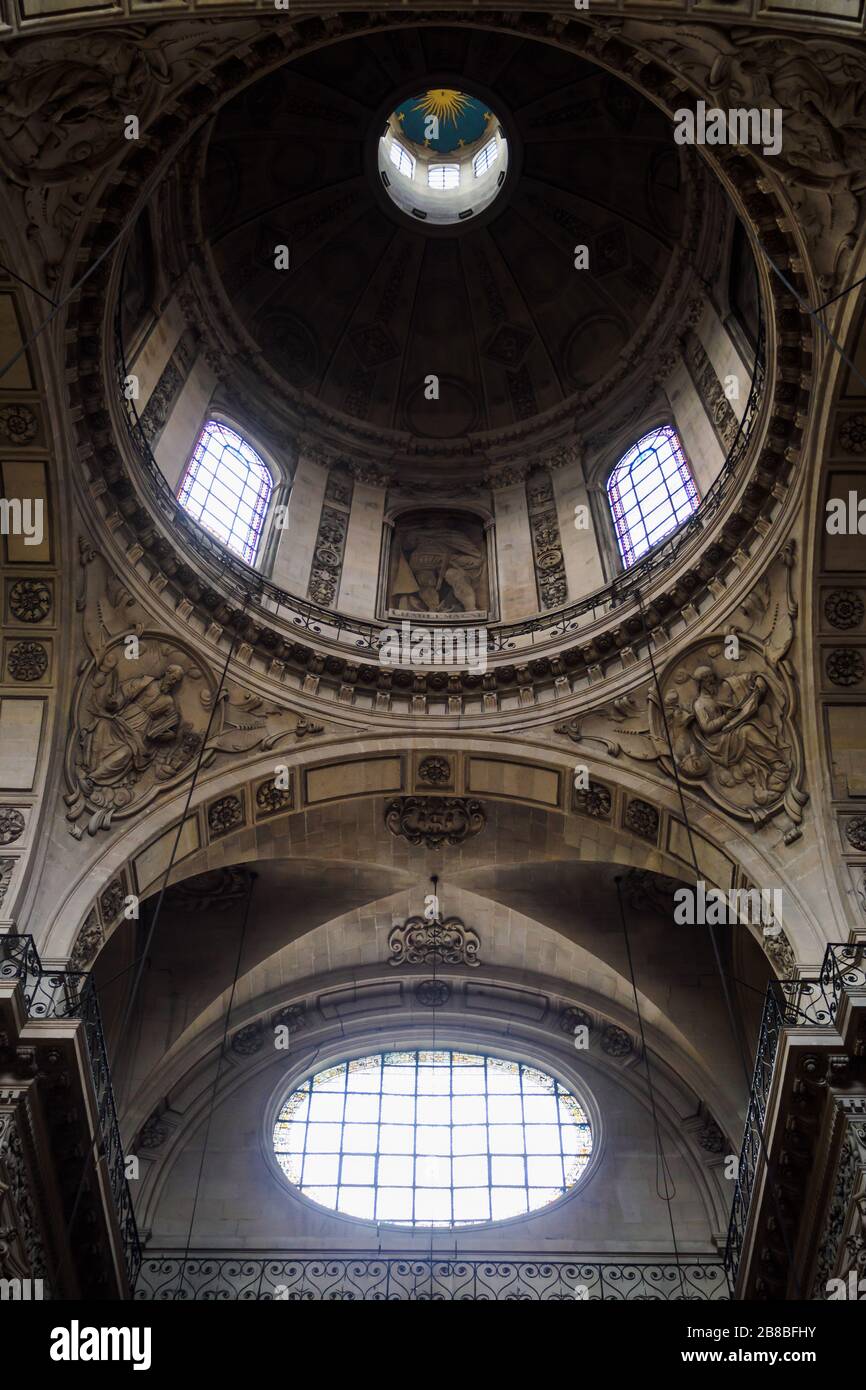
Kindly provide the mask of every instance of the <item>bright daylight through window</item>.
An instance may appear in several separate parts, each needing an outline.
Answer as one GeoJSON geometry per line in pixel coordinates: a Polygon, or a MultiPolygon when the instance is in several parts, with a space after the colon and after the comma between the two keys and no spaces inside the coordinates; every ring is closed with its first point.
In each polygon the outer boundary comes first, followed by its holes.
{"type": "Polygon", "coordinates": [[[305,1081],[282,1105],[273,1132],[274,1153],[286,1177],[312,1201],[346,1215],[402,1225],[459,1226],[518,1216],[545,1206],[569,1192],[580,1179],[592,1150],[592,1130],[582,1105],[556,1079],[534,1067],[491,1056],[438,1050],[381,1053],[333,1065],[305,1081]]]}
{"type": "Polygon", "coordinates": [[[624,566],[628,567],[691,514],[698,507],[699,499],[696,485],[677,433],[671,426],[664,426],[646,434],[623,456],[609,477],[607,487],[611,511],[624,566]]]}
{"type": "Polygon", "coordinates": [[[273,484],[271,474],[260,457],[242,437],[218,421],[209,420],[202,430],[181,483],[178,495],[180,503],[191,516],[249,564],[255,562],[273,484]]]}

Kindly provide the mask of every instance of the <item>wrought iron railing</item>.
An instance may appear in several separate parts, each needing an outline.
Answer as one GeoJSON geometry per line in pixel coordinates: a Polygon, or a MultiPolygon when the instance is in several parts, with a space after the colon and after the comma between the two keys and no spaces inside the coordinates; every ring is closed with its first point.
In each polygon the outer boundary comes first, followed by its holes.
{"type": "MultiPolygon", "coordinates": [[[[127,388],[128,377],[119,306],[115,318],[115,364],[122,415],[133,450],[139,460],[151,499],[168,525],[183,538],[214,583],[231,585],[237,599],[256,598],[273,617],[282,618],[288,625],[342,644],[347,641],[356,649],[377,657],[385,624],[357,620],[286,592],[233,554],[182,508],[155,458],[135,402],[127,388]]],[[[570,605],[516,623],[493,625],[488,632],[488,651],[497,652],[517,651],[517,638],[529,636],[532,645],[554,641],[607,615],[628,602],[660,572],[667,569],[718,512],[739,469],[762,408],[766,375],[764,322],[761,316],[750,389],[743,415],[721,470],[694,513],[635,564],[604,587],[570,605]]]]}
{"type": "Polygon", "coordinates": [[[780,1041],[786,1028],[834,1028],[842,996],[849,991],[866,989],[866,944],[833,943],[827,946],[819,977],[773,981],[768,988],[759,1033],[755,1063],[727,1238],[725,1264],[732,1290],[735,1285],[753,1195],[762,1166],[768,1100],[780,1041]]]}
{"type": "Polygon", "coordinates": [[[305,1257],[183,1256],[146,1252],[134,1297],[140,1301],[500,1301],[724,1301],[729,1297],[722,1261],[619,1261],[589,1262],[573,1258],[539,1260],[417,1258],[413,1256],[305,1257]]]}
{"type": "Polygon", "coordinates": [[[18,980],[22,988],[29,1015],[34,1018],[81,1019],[97,1104],[98,1125],[104,1159],[119,1224],[130,1288],[134,1288],[141,1263],[141,1248],[127,1177],[98,1000],[93,980],[88,972],[44,970],[32,936],[8,934],[0,937],[0,980],[18,980]]]}

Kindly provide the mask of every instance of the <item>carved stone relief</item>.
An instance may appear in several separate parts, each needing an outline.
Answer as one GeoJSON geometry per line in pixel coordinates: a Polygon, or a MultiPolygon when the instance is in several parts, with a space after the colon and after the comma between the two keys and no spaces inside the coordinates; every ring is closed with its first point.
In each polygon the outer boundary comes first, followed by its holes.
{"type": "Polygon", "coordinates": [[[673,34],[660,34],[651,21],[637,20],[624,23],[622,35],[665,61],[693,85],[709,95],[717,107],[780,107],[785,140],[781,151],[766,160],[768,170],[781,179],[810,244],[822,284],[831,287],[847,267],[863,206],[862,170],[866,161],[866,60],[862,52],[833,38],[758,34],[746,28],[728,30],[708,25],[678,25],[673,34]]]}
{"type": "Polygon", "coordinates": [[[7,894],[16,861],[14,858],[4,856],[0,858],[0,906],[2,906],[7,894]]]}
{"type": "Polygon", "coordinates": [[[686,334],[683,345],[684,359],[700,399],[712,423],[719,440],[726,453],[731,449],[737,436],[739,422],[713,366],[696,332],[692,330],[686,334]]]}
{"type": "Polygon", "coordinates": [[[339,589],[349,522],[353,486],[351,474],[341,470],[330,475],[328,480],[325,501],[322,508],[307,593],[309,598],[323,606],[330,606],[335,602],[339,589]]]}
{"type": "Polygon", "coordinates": [[[148,442],[152,447],[157,443],[191,370],[195,355],[195,339],[192,331],[187,329],[176,346],[140,416],[142,430],[148,442]]]}
{"type": "MultiPolygon", "coordinates": [[[[81,665],[73,699],[66,755],[67,818],[77,839],[82,835],[81,818],[86,816],[90,835],[138,812],[188,779],[197,760],[209,765],[218,754],[271,749],[287,737],[301,733],[302,719],[227,681],[219,695],[217,678],[190,645],[133,623],[128,599],[114,594],[105,578],[102,596],[89,605],[85,583],[83,628],[89,656],[81,665]]],[[[85,574],[94,569],[95,553],[84,551],[85,574]]]]}
{"type": "Polygon", "coordinates": [[[392,834],[406,839],[409,843],[435,849],[444,844],[457,845],[479,833],[486,823],[486,812],[481,801],[460,797],[422,797],[406,796],[396,798],[385,806],[385,824],[392,834]]]}
{"type": "Polygon", "coordinates": [[[458,917],[450,917],[441,922],[428,920],[420,916],[411,916],[403,923],[393,927],[388,942],[390,953],[389,964],[396,967],[402,964],[444,964],[477,967],[480,963],[478,956],[480,941],[478,934],[458,917]]]}
{"type": "Polygon", "coordinates": [[[0,58],[0,164],[7,177],[17,184],[59,184],[104,162],[124,148],[124,117],[134,111],[144,127],[157,104],[159,89],[169,83],[169,67],[157,41],[146,40],[136,31],[115,31],[80,37],[73,46],[59,37],[27,39],[6,47],[0,58]]]}
{"type": "Polygon", "coordinates": [[[787,546],[741,607],[749,627],[718,638],[696,641],[659,671],[659,692],[653,684],[586,717],[556,726],[556,730],[575,741],[601,744],[610,755],[655,762],[672,778],[675,767],[682,782],[700,791],[730,815],[759,826],[783,811],[791,821],[786,839],[796,838],[807,796],[802,785],[804,772],[802,744],[796,720],[798,704],[795,671],[786,657],[793,639],[796,609],[791,590],[792,546],[787,546]]]}
{"type": "Polygon", "coordinates": [[[559,607],[567,601],[568,591],[557,511],[550,476],[545,472],[534,474],[527,482],[527,503],[540,608],[544,610],[559,607]]]}

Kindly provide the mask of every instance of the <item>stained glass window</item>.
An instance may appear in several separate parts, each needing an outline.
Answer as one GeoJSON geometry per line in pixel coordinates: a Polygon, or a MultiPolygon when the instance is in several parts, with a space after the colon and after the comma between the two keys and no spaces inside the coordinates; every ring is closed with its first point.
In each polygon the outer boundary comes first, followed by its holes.
{"type": "Polygon", "coordinates": [[[582,1106],[555,1078],[529,1065],[486,1055],[437,1050],[380,1053],[331,1066],[308,1079],[283,1103],[272,1134],[276,1158],[287,1178],[308,1198],[326,1208],[355,1217],[406,1226],[453,1227],[506,1219],[539,1209],[567,1194],[577,1183],[593,1150],[590,1124],[582,1106]]]}
{"type": "Polygon", "coordinates": [[[178,496],[180,503],[191,516],[249,564],[255,562],[273,484],[272,476],[262,459],[240,435],[216,420],[209,420],[202,430],[180,485],[178,496]]]}
{"type": "Polygon", "coordinates": [[[609,502],[624,566],[628,567],[691,514],[699,504],[697,487],[677,433],[671,426],[663,426],[643,435],[620,460],[610,475],[607,485],[609,502]]]}

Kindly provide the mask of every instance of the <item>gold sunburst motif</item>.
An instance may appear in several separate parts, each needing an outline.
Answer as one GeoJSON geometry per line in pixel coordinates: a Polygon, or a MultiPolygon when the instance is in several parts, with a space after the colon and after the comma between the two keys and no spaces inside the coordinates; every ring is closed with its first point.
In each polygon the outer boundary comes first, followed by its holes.
{"type": "Polygon", "coordinates": [[[413,109],[423,112],[425,117],[434,116],[441,121],[455,124],[468,106],[470,99],[463,93],[454,89],[432,89],[427,91],[413,109]]]}

